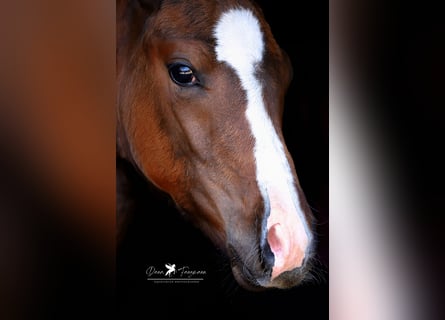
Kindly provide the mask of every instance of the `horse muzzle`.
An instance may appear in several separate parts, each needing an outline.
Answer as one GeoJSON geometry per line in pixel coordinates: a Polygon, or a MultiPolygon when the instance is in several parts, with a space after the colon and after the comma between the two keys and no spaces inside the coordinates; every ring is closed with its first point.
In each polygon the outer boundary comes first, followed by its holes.
{"type": "Polygon", "coordinates": [[[268,241],[264,242],[259,241],[252,246],[243,246],[239,244],[228,244],[227,248],[233,274],[239,285],[249,291],[261,291],[270,288],[276,288],[285,289],[294,287],[303,282],[309,272],[310,251],[307,251],[302,258],[297,254],[289,254],[288,257],[293,257],[298,256],[294,262],[286,261],[287,268],[282,268],[282,262],[278,261],[283,258],[278,253],[274,253],[268,241]],[[277,270],[277,263],[280,264],[277,270]],[[246,251],[246,247],[251,249],[246,251]]]}

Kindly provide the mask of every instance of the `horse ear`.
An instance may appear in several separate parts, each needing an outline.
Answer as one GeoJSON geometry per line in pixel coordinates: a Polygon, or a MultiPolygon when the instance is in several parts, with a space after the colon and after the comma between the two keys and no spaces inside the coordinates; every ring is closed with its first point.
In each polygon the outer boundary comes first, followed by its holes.
{"type": "Polygon", "coordinates": [[[162,3],[162,0],[138,0],[141,7],[146,10],[150,13],[157,11],[160,7],[162,3]]]}

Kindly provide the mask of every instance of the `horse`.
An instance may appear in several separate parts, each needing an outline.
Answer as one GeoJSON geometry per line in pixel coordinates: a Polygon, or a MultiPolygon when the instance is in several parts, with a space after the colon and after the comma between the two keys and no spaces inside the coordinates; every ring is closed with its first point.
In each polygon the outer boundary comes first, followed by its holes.
{"type": "MultiPolygon", "coordinates": [[[[260,7],[251,0],[117,0],[117,77],[116,150],[117,158],[128,163],[153,186],[170,197],[180,213],[188,218],[228,259],[234,277],[241,287],[253,291],[274,288],[283,289],[295,287],[307,278],[315,248],[314,217],[300,184],[293,160],[286,146],[282,130],[282,121],[285,96],[292,77],[292,67],[289,57],[276,41],[260,7]]],[[[125,221],[126,204],[120,203],[118,207],[118,222],[125,221]]],[[[124,175],[118,173],[118,188],[127,181],[124,175]]],[[[118,195],[118,202],[127,201],[118,195]]]]}

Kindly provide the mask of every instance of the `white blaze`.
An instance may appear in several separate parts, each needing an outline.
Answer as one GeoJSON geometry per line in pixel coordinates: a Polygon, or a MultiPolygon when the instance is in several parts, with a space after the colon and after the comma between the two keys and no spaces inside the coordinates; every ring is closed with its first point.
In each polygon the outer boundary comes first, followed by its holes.
{"type": "Polygon", "coordinates": [[[306,250],[311,240],[311,234],[300,205],[300,201],[294,186],[294,181],[290,166],[285,155],[284,147],[277,134],[265,107],[261,84],[254,74],[263,58],[264,46],[263,35],[258,21],[251,11],[244,9],[232,9],[222,14],[216,26],[214,32],[216,39],[216,54],[218,61],[224,62],[234,69],[240,80],[247,97],[246,117],[250,125],[255,142],[254,154],[256,162],[257,176],[257,181],[265,203],[270,204],[271,212],[267,222],[268,239],[275,256],[275,263],[272,275],[272,279],[282,272],[300,266],[306,250]]]}

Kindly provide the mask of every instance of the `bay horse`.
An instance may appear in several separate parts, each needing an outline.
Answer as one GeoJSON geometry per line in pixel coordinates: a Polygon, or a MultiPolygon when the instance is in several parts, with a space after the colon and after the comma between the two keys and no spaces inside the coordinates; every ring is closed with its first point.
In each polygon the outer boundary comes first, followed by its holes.
{"type": "MultiPolygon", "coordinates": [[[[247,0],[117,0],[117,158],[127,160],[155,187],[169,195],[180,211],[220,249],[226,254],[236,281],[247,290],[260,290],[270,288],[290,288],[302,283],[309,271],[310,261],[314,251],[313,216],[299,182],[291,156],[286,146],[281,128],[285,96],[292,77],[290,59],[277,43],[259,5],[247,0]]],[[[125,177],[118,175],[118,189],[121,182],[125,177]]],[[[118,219],[124,214],[118,210],[118,219]]]]}

